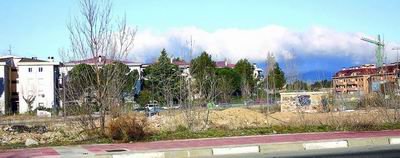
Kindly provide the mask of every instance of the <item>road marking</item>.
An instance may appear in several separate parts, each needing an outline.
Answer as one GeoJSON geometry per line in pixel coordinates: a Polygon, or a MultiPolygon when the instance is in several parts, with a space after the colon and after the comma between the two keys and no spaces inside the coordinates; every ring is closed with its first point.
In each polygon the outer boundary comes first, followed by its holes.
{"type": "Polygon", "coordinates": [[[221,155],[234,154],[251,153],[258,153],[259,151],[259,146],[248,146],[246,147],[236,147],[220,148],[214,148],[212,149],[213,153],[213,155],[221,155]]]}
{"type": "Polygon", "coordinates": [[[348,146],[348,142],[344,140],[342,141],[337,141],[325,142],[309,143],[303,143],[303,146],[305,150],[323,149],[336,148],[347,148],[348,146]]]}
{"type": "Polygon", "coordinates": [[[164,152],[151,152],[149,153],[136,153],[124,154],[112,155],[113,158],[134,158],[132,157],[137,158],[165,158],[165,156],[164,152]]]}
{"type": "Polygon", "coordinates": [[[400,144],[400,138],[390,138],[389,140],[389,144],[400,144]]]}

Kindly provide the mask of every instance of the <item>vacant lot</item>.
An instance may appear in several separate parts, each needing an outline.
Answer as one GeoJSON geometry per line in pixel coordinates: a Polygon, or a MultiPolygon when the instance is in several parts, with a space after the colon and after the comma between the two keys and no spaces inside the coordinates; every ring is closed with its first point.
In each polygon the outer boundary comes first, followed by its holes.
{"type": "MultiPolygon", "coordinates": [[[[246,108],[229,108],[231,109],[219,110],[214,110],[207,112],[208,110],[200,109],[193,113],[192,119],[197,120],[195,129],[217,128],[226,129],[252,128],[257,127],[266,127],[276,125],[292,126],[307,125],[322,125],[339,126],[353,124],[378,124],[390,122],[394,122],[395,119],[393,110],[388,110],[376,108],[376,109],[341,112],[317,113],[285,112],[278,112],[267,114],[268,113],[263,113],[257,108],[248,109],[246,108]]],[[[156,130],[174,130],[180,126],[186,126],[188,121],[190,119],[185,112],[179,111],[174,111],[170,112],[165,112],[150,119],[151,123],[156,130]]]]}
{"type": "MultiPolygon", "coordinates": [[[[319,113],[284,112],[266,113],[258,108],[231,108],[223,110],[215,110],[197,109],[190,111],[177,110],[171,111],[165,111],[159,114],[146,119],[144,115],[133,113],[125,114],[125,118],[144,118],[146,121],[139,124],[134,124],[134,120],[128,125],[123,124],[123,128],[138,127],[147,130],[143,132],[150,134],[143,139],[150,140],[175,139],[208,137],[242,135],[264,134],[285,133],[323,131],[366,130],[397,129],[398,119],[394,110],[376,109],[341,112],[319,113]],[[126,117],[126,115],[133,115],[130,117],[126,117]]],[[[49,118],[39,118],[32,116],[9,116],[0,118],[6,122],[14,120],[33,122],[32,120],[41,120],[46,122],[40,123],[28,124],[24,127],[20,129],[16,129],[9,125],[0,125],[0,140],[1,146],[6,147],[15,144],[19,144],[23,147],[25,142],[28,138],[36,140],[38,144],[74,144],[84,142],[90,139],[106,138],[107,137],[97,135],[89,131],[85,131],[85,127],[77,121],[70,121],[64,122],[59,120],[49,121],[49,118]]],[[[116,118],[112,119],[107,120],[115,120],[116,118]]]]}

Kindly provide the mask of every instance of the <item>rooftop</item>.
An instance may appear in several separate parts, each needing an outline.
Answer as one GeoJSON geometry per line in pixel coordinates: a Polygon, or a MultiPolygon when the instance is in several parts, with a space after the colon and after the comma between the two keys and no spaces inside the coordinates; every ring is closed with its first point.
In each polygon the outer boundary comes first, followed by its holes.
{"type": "Polygon", "coordinates": [[[350,68],[344,68],[336,73],[335,73],[334,77],[341,77],[354,76],[371,75],[378,74],[378,72],[383,73],[394,73],[399,70],[398,68],[399,64],[395,64],[391,63],[393,64],[388,64],[378,68],[373,64],[366,64],[358,66],[348,67],[350,68]]]}

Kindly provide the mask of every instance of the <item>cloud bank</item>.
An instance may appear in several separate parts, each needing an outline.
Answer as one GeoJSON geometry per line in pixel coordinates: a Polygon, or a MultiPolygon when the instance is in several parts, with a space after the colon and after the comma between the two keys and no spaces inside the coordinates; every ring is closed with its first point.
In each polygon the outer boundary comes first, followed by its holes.
{"type": "MultiPolygon", "coordinates": [[[[254,29],[237,29],[231,28],[225,29],[221,29],[211,32],[206,31],[202,29],[194,27],[176,28],[160,34],[150,30],[139,30],[137,34],[135,45],[133,52],[133,59],[142,62],[152,62],[158,57],[162,48],[165,48],[171,56],[189,59],[188,51],[190,38],[194,41],[194,51],[193,58],[203,51],[207,51],[216,60],[229,59],[232,63],[242,58],[246,58],[254,62],[264,62],[268,52],[272,52],[279,61],[284,61],[300,59],[306,64],[307,60],[311,61],[326,60],[343,60],[351,64],[374,63],[375,59],[374,52],[375,46],[359,39],[363,37],[375,38],[362,33],[340,32],[328,28],[318,27],[313,27],[305,31],[300,32],[291,30],[285,27],[275,25],[271,25],[262,28],[254,29]]],[[[394,57],[393,53],[389,58],[394,57]]],[[[331,61],[328,63],[336,63],[331,61]]],[[[309,63],[312,68],[312,63],[309,63]]]]}

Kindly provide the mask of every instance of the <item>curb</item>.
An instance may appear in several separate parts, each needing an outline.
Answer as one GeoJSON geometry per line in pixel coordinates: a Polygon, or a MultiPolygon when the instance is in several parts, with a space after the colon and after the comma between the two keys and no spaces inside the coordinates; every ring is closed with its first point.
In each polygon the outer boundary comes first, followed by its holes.
{"type": "MultiPolygon", "coordinates": [[[[114,158],[125,158],[129,157],[142,158],[173,158],[180,157],[184,158],[195,157],[202,157],[222,155],[242,154],[251,153],[259,153],[266,154],[270,153],[283,152],[313,150],[327,149],[342,148],[347,148],[367,146],[391,145],[400,144],[400,137],[373,137],[369,138],[360,138],[324,140],[315,141],[295,142],[274,143],[258,144],[252,144],[232,146],[220,146],[216,147],[196,148],[192,148],[169,150],[152,151],[144,152],[111,152],[103,154],[93,155],[85,155],[89,157],[114,158]]],[[[63,155],[60,156],[64,157],[63,155]]]]}

